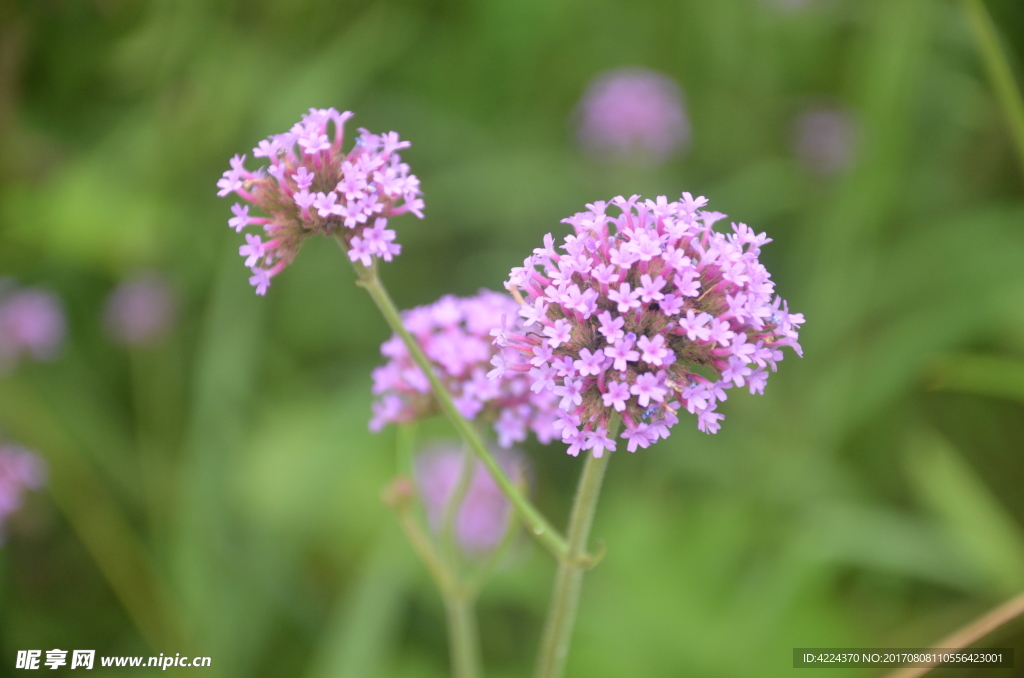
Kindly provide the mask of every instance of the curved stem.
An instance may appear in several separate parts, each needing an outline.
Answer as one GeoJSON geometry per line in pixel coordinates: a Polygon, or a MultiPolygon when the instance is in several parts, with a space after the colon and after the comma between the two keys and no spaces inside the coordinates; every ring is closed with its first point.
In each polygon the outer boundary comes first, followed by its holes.
{"type": "MultiPolygon", "coordinates": [[[[967,624],[941,640],[931,647],[951,651],[964,649],[976,643],[995,631],[1024,614],[1024,593],[1021,593],[967,624]]],[[[888,674],[887,678],[918,678],[928,673],[939,666],[911,667],[903,668],[888,674]]]]}
{"type": "MultiPolygon", "coordinates": [[[[433,367],[416,340],[408,331],[401,320],[400,314],[377,275],[376,262],[368,268],[357,261],[352,263],[358,276],[357,284],[366,289],[393,331],[401,337],[414,361],[424,373],[441,408],[456,429],[477,456],[484,464],[501,490],[509,499],[531,534],[554,555],[560,560],[565,558],[569,550],[566,541],[548,522],[507,476],[487,449],[479,435],[468,420],[459,413],[448,390],[438,378],[433,367]]],[[[345,248],[343,241],[336,237],[340,245],[345,248]]]]}
{"type": "MultiPolygon", "coordinates": [[[[515,512],[510,511],[506,521],[503,536],[498,545],[479,568],[468,577],[463,586],[463,589],[469,597],[476,597],[483,584],[491,574],[495,568],[503,559],[517,536],[517,524],[515,512]]],[[[525,487],[521,486],[524,492],[525,487]]]]}
{"type": "MultiPolygon", "coordinates": [[[[423,529],[413,509],[411,488],[407,491],[387,492],[385,502],[396,509],[400,523],[414,549],[426,566],[437,586],[445,605],[449,632],[450,658],[453,678],[479,678],[481,671],[478,630],[475,615],[475,594],[473,589],[462,583],[463,576],[458,561],[457,548],[451,527],[452,522],[468,485],[467,479],[473,471],[473,455],[466,449],[460,482],[461,492],[457,489],[453,498],[446,509],[445,526],[451,549],[448,560],[437,549],[434,542],[423,529]]],[[[399,476],[391,487],[396,489],[409,482],[399,476]]]]}
{"type": "Polygon", "coordinates": [[[396,467],[398,475],[414,476],[414,472],[413,463],[414,449],[418,426],[418,421],[399,424],[396,439],[396,467]]]}
{"type": "MultiPolygon", "coordinates": [[[[600,459],[587,453],[587,459],[578,486],[571,513],[567,538],[569,549],[568,555],[559,564],[535,673],[535,678],[559,678],[563,674],[576,617],[582,584],[583,573],[590,563],[586,556],[586,547],[610,453],[605,453],[600,459]]],[[[614,438],[621,422],[617,416],[609,425],[609,437],[614,438]]]]}
{"type": "Polygon", "coordinates": [[[457,523],[463,502],[469,489],[475,469],[475,458],[469,448],[465,447],[462,452],[462,457],[458,479],[455,487],[444,508],[440,532],[440,540],[449,561],[457,572],[461,571],[459,552],[459,547],[457,541],[457,523]]]}
{"type": "Polygon", "coordinates": [[[456,577],[444,559],[437,551],[433,542],[421,527],[413,511],[407,506],[396,506],[400,523],[411,545],[428,570],[446,601],[452,592],[457,590],[459,586],[456,577]]]}
{"type": "Polygon", "coordinates": [[[450,656],[453,678],[479,678],[481,665],[479,649],[479,639],[474,611],[475,599],[459,580],[459,574],[436,549],[434,543],[424,531],[410,506],[396,506],[401,525],[410,543],[429,571],[437,586],[445,605],[449,632],[450,656]]]}

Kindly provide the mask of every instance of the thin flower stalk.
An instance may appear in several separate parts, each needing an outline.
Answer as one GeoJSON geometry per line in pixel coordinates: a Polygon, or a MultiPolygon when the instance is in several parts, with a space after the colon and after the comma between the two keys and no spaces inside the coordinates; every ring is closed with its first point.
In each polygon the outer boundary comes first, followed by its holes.
{"type": "MultiPolygon", "coordinates": [[[[931,647],[950,652],[967,648],[977,643],[996,631],[1024,615],[1024,593],[1020,593],[965,625],[941,640],[931,647]]],[[[904,667],[889,674],[884,678],[920,678],[939,666],[926,666],[924,667],[904,667]]]]}
{"type": "Polygon", "coordinates": [[[467,596],[457,595],[447,597],[445,601],[448,622],[449,640],[453,678],[476,678],[482,674],[479,650],[479,637],[475,611],[475,599],[467,596]]]}
{"type": "Polygon", "coordinates": [[[437,587],[445,605],[448,624],[452,671],[453,678],[479,678],[482,674],[480,668],[479,636],[474,612],[475,596],[473,589],[462,585],[456,564],[446,559],[423,528],[414,511],[412,499],[415,491],[408,479],[399,477],[384,491],[383,500],[396,510],[401,526],[414,550],[427,568],[437,587]]]}
{"type": "MultiPolygon", "coordinates": [[[[602,484],[610,454],[598,456],[586,455],[586,460],[573,503],[567,536],[569,549],[568,556],[560,562],[556,576],[555,583],[535,672],[535,678],[558,678],[563,675],[577,613],[584,571],[593,565],[586,554],[587,544],[602,484]]],[[[610,438],[616,436],[621,420],[617,415],[613,415],[608,425],[610,438]]]]}
{"type": "MultiPolygon", "coordinates": [[[[374,262],[368,267],[357,261],[352,261],[357,275],[357,284],[366,289],[393,331],[401,337],[414,361],[426,376],[441,409],[470,448],[484,464],[505,496],[509,498],[521,519],[531,534],[560,561],[568,555],[568,546],[564,537],[559,534],[533,505],[516,487],[487,449],[473,425],[459,413],[448,390],[438,378],[433,367],[417,342],[403,324],[399,312],[379,277],[374,262]]],[[[347,249],[346,243],[338,241],[343,248],[347,249]]]]}

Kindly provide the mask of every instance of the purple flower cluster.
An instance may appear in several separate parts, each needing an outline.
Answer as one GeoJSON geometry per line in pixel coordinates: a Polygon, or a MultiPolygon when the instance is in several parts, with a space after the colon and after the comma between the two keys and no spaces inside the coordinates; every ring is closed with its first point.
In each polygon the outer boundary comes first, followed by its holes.
{"type": "Polygon", "coordinates": [[[252,150],[255,158],[266,158],[269,168],[250,171],[244,167],[245,155],[232,158],[231,167],[217,183],[219,197],[234,192],[269,216],[249,216],[249,205],[233,204],[229,226],[240,232],[249,225],[261,225],[269,240],[265,241],[258,235],[246,234],[246,243],[238,250],[253,274],[249,281],[259,295],[265,294],[272,278],[292,261],[304,239],[315,233],[330,235],[342,234],[350,259],[369,267],[375,256],[389,261],[400,252],[393,230],[387,228],[389,217],[411,212],[422,219],[423,203],[418,181],[396,152],[410,145],[393,132],[377,136],[362,128],[353,148],[347,154],[342,152],[345,122],[354,114],[330,109],[311,109],[289,132],[269,137],[252,150]]]}
{"type": "Polygon", "coordinates": [[[8,444],[0,444],[0,544],[4,539],[3,526],[6,518],[20,507],[24,489],[39,489],[44,481],[45,473],[43,464],[35,455],[20,447],[8,444]]]}
{"type": "Polygon", "coordinates": [[[597,458],[617,445],[608,435],[607,422],[614,412],[621,415],[630,452],[667,436],[680,407],[696,415],[700,431],[716,433],[724,416],[715,410],[729,388],[747,386],[751,393],[763,393],[769,372],[783,356],[781,347],[790,346],[801,354],[797,333],[803,314],[790,314],[786,303],[774,294],[774,284],[758,257],[761,246],[770,240],[739,223],[726,235],[712,229],[725,214],[703,210],[707,199],[684,193],[678,202],[616,197],[610,204],[622,212],[617,217],[606,214],[609,205],[601,200],[565,221],[575,229],[557,249],[551,235],[511,274],[510,283],[525,293],[517,324],[496,334],[496,345],[516,350],[511,361],[507,353],[494,357],[491,377],[505,379],[514,374],[528,374],[533,393],[558,397],[558,427],[571,455],[590,449],[597,458]]]}
{"type": "Polygon", "coordinates": [[[854,154],[856,143],[856,126],[852,115],[844,109],[829,107],[816,107],[801,113],[794,122],[794,151],[797,158],[806,166],[817,174],[826,175],[836,174],[849,166],[854,154]]]}
{"type": "Polygon", "coordinates": [[[594,155],[618,158],[634,156],[653,161],[663,161],[688,141],[690,134],[690,126],[679,87],[670,77],[647,69],[627,69],[614,70],[599,76],[589,86],[578,107],[579,124],[578,137],[582,146],[594,155]]]}
{"type": "Polygon", "coordinates": [[[51,293],[37,288],[22,288],[5,293],[0,289],[0,372],[10,369],[22,355],[27,354],[38,360],[50,360],[55,357],[66,335],[66,322],[60,299],[51,293]]]}
{"type": "MultiPolygon", "coordinates": [[[[419,307],[404,313],[404,324],[421,345],[426,355],[437,367],[437,374],[449,390],[460,413],[469,420],[479,417],[491,419],[502,448],[523,440],[531,429],[544,444],[555,437],[554,423],[557,398],[550,392],[531,391],[529,375],[510,371],[505,378],[494,380],[487,377],[490,361],[497,355],[506,354],[509,359],[514,351],[495,348],[492,343],[492,334],[502,327],[504,318],[514,318],[518,310],[516,302],[506,295],[482,289],[477,295],[467,298],[445,296],[433,304],[419,307]]],[[[371,430],[378,431],[387,423],[407,422],[438,411],[427,377],[413,361],[400,337],[394,335],[380,347],[388,362],[373,371],[373,393],[381,397],[374,403],[371,430]]]]}
{"type": "Polygon", "coordinates": [[[158,342],[167,332],[174,321],[175,311],[174,296],[166,279],[156,274],[145,274],[130,280],[118,286],[107,299],[104,316],[105,326],[111,337],[120,344],[128,346],[138,346],[158,342]]]}
{"type": "MultiPolygon", "coordinates": [[[[484,466],[474,460],[469,484],[462,502],[454,516],[454,533],[463,551],[472,554],[479,554],[492,550],[500,543],[509,525],[511,505],[484,466]]],[[[464,456],[456,446],[444,446],[422,452],[415,461],[415,477],[429,525],[435,532],[439,532],[449,503],[459,483],[463,470],[464,456]]],[[[521,456],[511,451],[499,451],[494,456],[512,481],[518,484],[525,480],[521,456]]]]}

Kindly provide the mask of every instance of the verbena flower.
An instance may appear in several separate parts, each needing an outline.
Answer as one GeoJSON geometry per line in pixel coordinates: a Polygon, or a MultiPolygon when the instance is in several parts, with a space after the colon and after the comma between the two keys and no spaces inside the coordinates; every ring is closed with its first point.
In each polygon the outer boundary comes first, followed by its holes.
{"type": "MultiPolygon", "coordinates": [[[[492,550],[500,543],[508,528],[511,509],[511,505],[482,463],[474,461],[468,486],[462,502],[454,515],[454,535],[463,550],[472,555],[492,550]]],[[[448,505],[461,479],[464,459],[463,453],[454,444],[426,450],[415,460],[415,477],[429,525],[436,532],[440,531],[448,505]]],[[[522,456],[510,450],[495,452],[495,458],[512,481],[518,483],[525,481],[522,456]]]]}
{"type": "Polygon", "coordinates": [[[814,172],[823,175],[835,174],[848,166],[853,155],[856,135],[854,121],[850,113],[842,109],[826,107],[816,107],[803,112],[794,120],[794,151],[797,158],[806,166],[814,172]]]}
{"type": "MultiPolygon", "coordinates": [[[[403,321],[437,369],[437,375],[448,388],[460,413],[468,419],[481,418],[492,422],[502,448],[523,440],[531,429],[542,442],[548,442],[556,435],[554,430],[556,398],[551,392],[538,389],[531,390],[532,380],[525,374],[510,372],[504,379],[492,380],[487,377],[492,359],[510,359],[515,352],[497,348],[492,345],[492,333],[500,330],[504,318],[514,318],[518,310],[516,302],[506,295],[482,289],[476,296],[465,298],[446,296],[431,305],[418,307],[403,314],[403,321]]],[[[438,407],[426,376],[413,361],[400,337],[393,335],[380,349],[389,362],[373,370],[373,393],[379,397],[373,406],[372,430],[378,431],[387,423],[406,422],[438,412],[438,407]]]]}
{"type": "Polygon", "coordinates": [[[36,288],[22,288],[0,293],[0,372],[10,369],[20,357],[27,354],[37,360],[50,360],[56,357],[66,333],[66,322],[62,305],[58,297],[52,293],[36,288]]]}
{"type": "Polygon", "coordinates": [[[174,322],[175,311],[174,296],[166,279],[159,275],[151,273],[139,276],[119,285],[110,295],[107,300],[104,313],[104,321],[108,334],[118,343],[128,346],[143,345],[157,341],[164,336],[174,322]]]}
{"type": "Polygon", "coordinates": [[[0,543],[4,542],[4,525],[7,517],[21,506],[24,489],[40,489],[46,476],[43,464],[35,455],[21,447],[9,444],[0,444],[0,543]]]}
{"type": "Polygon", "coordinates": [[[369,266],[375,256],[388,261],[401,252],[393,230],[387,228],[389,217],[409,212],[423,218],[419,181],[396,152],[411,145],[393,132],[378,136],[363,129],[352,150],[343,153],[344,123],[354,114],[330,109],[311,109],[289,132],[269,137],[252,150],[254,158],[264,158],[268,165],[251,172],[244,167],[245,155],[232,158],[231,167],[217,183],[219,197],[233,192],[261,210],[265,216],[249,215],[249,205],[234,204],[229,226],[240,232],[250,225],[262,226],[268,240],[263,240],[260,235],[246,234],[246,243],[238,250],[253,274],[249,281],[260,295],[265,294],[272,278],[292,261],[304,239],[314,234],[342,235],[351,260],[369,266]]]}
{"type": "Polygon", "coordinates": [[[610,203],[622,212],[618,217],[606,214],[609,205],[601,200],[565,221],[576,230],[557,248],[551,234],[511,275],[510,284],[523,291],[524,302],[516,325],[497,334],[496,345],[517,350],[516,360],[494,360],[493,378],[526,373],[539,391],[559,398],[558,427],[571,455],[590,449],[596,457],[617,446],[608,436],[607,423],[614,412],[621,415],[630,452],[668,436],[681,407],[696,415],[700,431],[717,433],[723,415],[715,411],[729,388],[747,386],[751,393],[763,393],[769,368],[774,371],[786,345],[800,353],[797,330],[804,316],[789,313],[786,302],[774,295],[774,283],[758,259],[760,247],[771,240],[742,224],[733,224],[731,233],[714,232],[713,225],[726,215],[703,210],[707,199],[683,193],[679,202],[616,197],[610,203]]]}
{"type": "Polygon", "coordinates": [[[599,157],[620,158],[632,157],[656,162],[665,160],[686,143],[690,135],[690,126],[679,87],[670,77],[647,69],[629,68],[609,72],[596,77],[588,88],[576,110],[579,121],[578,138],[584,149],[599,157]]]}

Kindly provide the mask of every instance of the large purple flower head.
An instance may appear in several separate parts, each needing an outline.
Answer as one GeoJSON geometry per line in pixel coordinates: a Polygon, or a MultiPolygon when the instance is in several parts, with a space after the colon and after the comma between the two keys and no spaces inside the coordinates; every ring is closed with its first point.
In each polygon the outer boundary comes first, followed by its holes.
{"type": "Polygon", "coordinates": [[[252,150],[255,158],[265,158],[269,166],[251,172],[244,167],[245,156],[234,156],[230,168],[217,183],[220,197],[233,192],[260,209],[266,216],[249,216],[249,206],[235,203],[229,225],[239,233],[249,225],[262,225],[268,240],[249,233],[239,251],[253,274],[249,281],[262,296],[273,277],[292,261],[304,239],[316,233],[343,236],[350,259],[369,266],[375,256],[389,262],[400,250],[393,230],[387,228],[389,217],[410,212],[422,218],[423,203],[418,181],[396,152],[411,145],[393,132],[378,136],[363,129],[352,150],[343,153],[344,123],[354,114],[330,109],[311,109],[289,132],[269,137],[252,150]]]}
{"type": "MultiPolygon", "coordinates": [[[[492,346],[492,335],[502,327],[503,319],[516,317],[519,305],[507,295],[483,289],[476,296],[465,298],[446,296],[433,304],[412,309],[404,314],[404,323],[423,348],[426,355],[437,367],[437,374],[453,395],[456,407],[466,419],[483,418],[492,422],[502,448],[523,440],[531,429],[543,443],[549,442],[554,436],[556,398],[550,393],[530,390],[531,382],[526,374],[510,372],[502,379],[492,380],[487,377],[493,357],[515,352],[492,346]]],[[[380,347],[388,362],[373,371],[373,393],[380,397],[373,405],[372,430],[380,430],[385,424],[406,422],[438,412],[438,408],[426,376],[413,361],[400,337],[394,335],[380,347]]]]}
{"type": "Polygon", "coordinates": [[[60,298],[50,292],[35,288],[22,288],[0,295],[0,371],[11,368],[22,354],[27,354],[38,360],[50,360],[56,357],[66,333],[66,322],[60,298]]]}
{"type": "Polygon", "coordinates": [[[18,446],[7,444],[0,444],[0,543],[4,542],[4,523],[7,517],[20,507],[24,489],[40,489],[45,478],[45,470],[42,462],[32,453],[18,446]]]}
{"type": "Polygon", "coordinates": [[[619,158],[631,157],[657,162],[665,160],[689,140],[690,127],[679,86],[668,76],[642,68],[626,68],[605,73],[595,78],[588,88],[579,105],[577,115],[579,119],[578,138],[583,148],[598,157],[619,158]]]}
{"type": "Polygon", "coordinates": [[[683,193],[679,202],[616,197],[610,204],[622,212],[618,217],[605,214],[609,205],[602,201],[564,221],[576,230],[557,248],[551,235],[511,276],[510,283],[524,292],[517,326],[500,332],[496,344],[518,350],[516,362],[495,360],[494,378],[514,373],[529,373],[536,390],[559,397],[558,427],[571,455],[590,448],[596,457],[616,448],[607,431],[610,416],[619,413],[630,452],[667,436],[681,407],[697,415],[699,430],[716,433],[723,417],[715,408],[732,386],[747,386],[752,393],[762,393],[771,368],[783,357],[780,347],[791,346],[800,354],[797,331],[803,315],[789,313],[786,302],[773,294],[774,284],[758,259],[760,247],[770,240],[739,223],[727,235],[712,229],[724,214],[702,210],[708,201],[683,193]]]}
{"type": "MultiPolygon", "coordinates": [[[[508,529],[511,509],[510,503],[482,464],[473,460],[469,483],[464,497],[454,516],[454,533],[462,549],[469,554],[480,554],[494,549],[500,542],[508,529]]],[[[429,524],[436,532],[440,530],[446,511],[462,475],[465,461],[463,453],[453,444],[426,450],[417,457],[415,464],[416,481],[429,524]]],[[[502,450],[495,454],[496,459],[513,482],[522,484],[525,480],[522,456],[513,450],[502,450]]]]}

